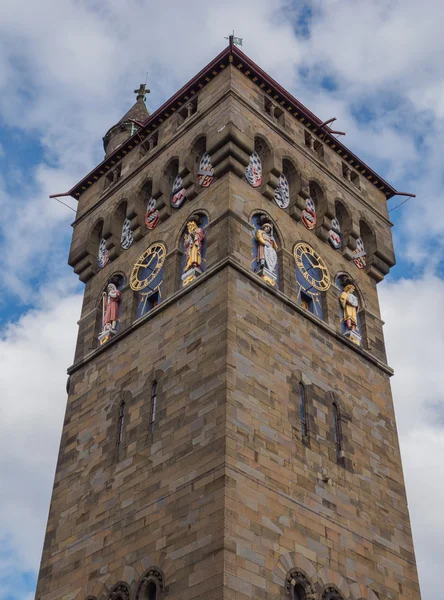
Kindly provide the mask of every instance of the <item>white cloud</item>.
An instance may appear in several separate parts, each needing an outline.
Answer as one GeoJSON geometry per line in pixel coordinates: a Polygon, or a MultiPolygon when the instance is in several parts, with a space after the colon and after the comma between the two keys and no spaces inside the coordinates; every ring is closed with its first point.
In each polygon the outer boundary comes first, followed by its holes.
{"type": "Polygon", "coordinates": [[[442,516],[442,507],[444,503],[444,482],[442,464],[444,453],[444,381],[442,377],[442,360],[444,353],[444,281],[431,275],[426,275],[420,279],[385,283],[380,287],[382,316],[386,320],[385,333],[389,362],[395,369],[392,385],[405,476],[422,592],[424,599],[435,598],[441,589],[440,568],[444,560],[444,552],[441,541],[444,537],[444,520],[442,516]]]}
{"type": "MultiPolygon", "coordinates": [[[[0,438],[0,479],[2,483],[0,491],[0,529],[13,551],[8,559],[23,570],[35,570],[39,564],[42,546],[42,534],[46,521],[66,402],[66,369],[72,361],[81,303],[81,296],[63,295],[55,293],[41,299],[43,305],[23,315],[19,321],[7,327],[0,340],[0,379],[2,383],[2,402],[0,408],[0,420],[2,424],[2,434],[0,438]]],[[[4,572],[4,561],[0,559],[0,574],[4,572]]]]}

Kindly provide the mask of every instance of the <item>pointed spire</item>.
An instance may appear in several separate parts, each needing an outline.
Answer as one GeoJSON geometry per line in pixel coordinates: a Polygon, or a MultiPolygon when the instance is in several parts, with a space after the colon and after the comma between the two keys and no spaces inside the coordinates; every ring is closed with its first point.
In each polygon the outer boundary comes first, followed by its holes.
{"type": "Polygon", "coordinates": [[[136,95],[136,102],[117,123],[117,124],[111,127],[103,139],[106,155],[108,155],[134,132],[134,122],[139,123],[143,123],[150,115],[145,103],[145,98],[148,93],[150,93],[150,90],[146,88],[146,84],[141,84],[139,89],[133,91],[136,95]]]}

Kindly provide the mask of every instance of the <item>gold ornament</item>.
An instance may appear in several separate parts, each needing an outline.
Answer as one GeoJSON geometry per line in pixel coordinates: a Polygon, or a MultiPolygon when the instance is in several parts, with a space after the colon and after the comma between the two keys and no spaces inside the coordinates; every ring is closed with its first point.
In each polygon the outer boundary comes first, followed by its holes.
{"type": "Polygon", "coordinates": [[[135,263],[130,276],[130,288],[135,291],[140,291],[150,285],[156,278],[164,264],[166,256],[166,247],[161,243],[157,243],[151,245],[139,258],[136,263],[135,263]]]}
{"type": "Polygon", "coordinates": [[[304,242],[298,242],[294,249],[294,257],[300,273],[310,286],[320,292],[325,292],[331,287],[331,278],[327,267],[321,256],[308,244],[304,242]]]}

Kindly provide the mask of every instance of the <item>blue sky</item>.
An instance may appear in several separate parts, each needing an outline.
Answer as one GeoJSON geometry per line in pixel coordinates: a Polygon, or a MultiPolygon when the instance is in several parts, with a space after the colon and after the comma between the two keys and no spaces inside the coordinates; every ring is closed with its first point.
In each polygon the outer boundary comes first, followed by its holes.
{"type": "MultiPolygon", "coordinates": [[[[442,24],[444,9],[438,0],[308,0],[299,2],[255,0],[197,1],[192,5],[172,0],[168,10],[147,0],[128,0],[124,6],[117,0],[40,0],[38,10],[32,0],[0,1],[2,16],[0,26],[0,259],[4,281],[0,301],[0,380],[4,382],[0,412],[6,430],[0,441],[0,541],[0,600],[32,599],[40,556],[65,404],[66,367],[72,362],[82,287],[66,263],[74,213],[47,196],[67,190],[103,159],[102,136],[134,102],[133,92],[148,74],[148,105],[152,111],[219,53],[232,29],[244,39],[243,51],[322,119],[337,116],[336,127],[348,133],[342,141],[399,190],[417,193],[417,197],[391,213],[398,263],[380,289],[389,361],[397,373],[392,383],[423,597],[430,600],[441,591],[439,576],[444,554],[439,540],[444,539],[444,481],[440,459],[444,454],[442,357],[444,353],[443,185],[444,79],[442,24]]],[[[394,197],[388,206],[393,207],[403,199],[394,197]]]]}

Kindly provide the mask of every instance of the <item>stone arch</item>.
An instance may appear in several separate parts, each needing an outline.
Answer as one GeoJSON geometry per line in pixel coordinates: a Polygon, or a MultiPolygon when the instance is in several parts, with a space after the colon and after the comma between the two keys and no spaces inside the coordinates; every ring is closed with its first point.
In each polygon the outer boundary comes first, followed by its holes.
{"type": "Polygon", "coordinates": [[[256,133],[254,136],[254,151],[256,151],[260,157],[263,163],[267,157],[268,153],[272,151],[272,146],[268,139],[262,134],[256,133]]]}
{"type": "Polygon", "coordinates": [[[290,390],[290,401],[288,411],[288,418],[292,428],[294,439],[301,440],[309,445],[310,432],[312,435],[314,424],[312,407],[313,405],[313,386],[312,382],[306,374],[298,368],[292,371],[289,382],[290,390]]]}
{"type": "Polygon", "coordinates": [[[99,249],[100,244],[102,239],[104,235],[104,230],[105,224],[102,216],[95,221],[93,225],[90,229],[87,240],[88,252],[92,257],[97,266],[97,260],[99,249]]]}
{"type": "Polygon", "coordinates": [[[322,225],[324,216],[326,215],[328,207],[327,200],[327,193],[325,185],[321,181],[316,178],[309,178],[309,187],[310,197],[313,201],[315,203],[317,219],[316,228],[317,229],[322,225]]]}
{"type": "Polygon", "coordinates": [[[211,222],[211,217],[210,213],[207,209],[201,208],[195,208],[189,211],[188,215],[183,222],[176,237],[175,244],[174,248],[176,249],[181,248],[183,241],[183,237],[186,229],[187,223],[193,216],[205,216],[208,222],[208,227],[211,222]]]}
{"type": "Polygon", "coordinates": [[[113,585],[111,589],[107,593],[106,600],[130,600],[131,594],[130,587],[127,583],[123,581],[119,581],[117,584],[113,585]]]}
{"type": "Polygon", "coordinates": [[[272,223],[274,232],[278,240],[279,249],[286,247],[284,241],[285,239],[279,227],[274,219],[270,215],[266,210],[260,209],[253,209],[250,213],[248,220],[250,224],[254,216],[258,215],[262,215],[266,216],[268,220],[272,223]]]}
{"type": "Polygon", "coordinates": [[[126,586],[128,589],[130,594],[130,598],[132,598],[137,584],[138,576],[136,569],[130,566],[123,566],[110,574],[104,585],[105,600],[111,600],[111,594],[121,585],[126,586]]]}
{"type": "Polygon", "coordinates": [[[297,165],[295,160],[285,153],[282,157],[282,172],[287,179],[289,186],[290,198],[290,202],[289,206],[295,205],[296,200],[301,188],[301,172],[297,165]]]}
{"type": "Polygon", "coordinates": [[[344,271],[340,271],[335,274],[334,279],[332,283],[338,288],[338,281],[337,283],[338,278],[343,278],[344,280],[348,280],[354,284],[358,297],[360,305],[360,311],[366,307],[366,300],[364,295],[360,287],[356,281],[348,272],[344,271]]]}
{"type": "Polygon", "coordinates": [[[374,230],[366,218],[361,216],[359,223],[360,236],[364,244],[365,251],[367,252],[367,261],[375,253],[376,249],[376,235],[374,230]]]}
{"type": "Polygon", "coordinates": [[[272,581],[277,584],[285,588],[287,584],[287,578],[292,571],[298,571],[304,575],[310,582],[313,587],[317,587],[322,584],[317,571],[313,564],[304,556],[297,552],[287,552],[281,555],[274,568],[272,576],[272,581]]]}
{"type": "Polygon", "coordinates": [[[334,204],[335,208],[335,216],[339,222],[343,239],[343,246],[346,246],[348,243],[348,237],[353,228],[353,221],[351,213],[344,202],[340,198],[335,198],[334,204]]]}
{"type": "Polygon", "coordinates": [[[348,600],[350,597],[350,589],[345,579],[338,573],[327,567],[322,567],[319,571],[319,578],[322,583],[322,587],[319,592],[319,598],[322,600],[328,600],[327,595],[329,589],[333,590],[338,596],[344,600],[348,600]]]}
{"type": "Polygon", "coordinates": [[[161,572],[163,576],[164,586],[164,590],[166,591],[171,583],[175,583],[177,570],[176,566],[169,555],[162,551],[155,551],[141,559],[135,566],[135,568],[139,573],[144,574],[151,568],[155,568],[161,572]]]}
{"type": "Polygon", "coordinates": [[[163,388],[164,380],[164,372],[160,369],[155,369],[146,380],[142,392],[142,398],[141,414],[145,430],[153,433],[159,420],[159,413],[162,411],[164,394],[163,388]]]}
{"type": "Polygon", "coordinates": [[[350,585],[350,595],[353,600],[379,600],[378,595],[374,591],[367,587],[363,584],[354,583],[350,585]]]}
{"type": "Polygon", "coordinates": [[[148,588],[150,584],[154,584],[156,589],[156,596],[164,590],[165,584],[165,579],[162,571],[158,566],[153,566],[147,569],[140,579],[137,585],[135,596],[135,600],[149,600],[148,594],[146,594],[148,588]]]}

